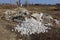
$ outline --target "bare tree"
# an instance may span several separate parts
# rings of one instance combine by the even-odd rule
[[[18,7],[19,5],[20,7],[21,1],[21,0],[19,0],[16,2]]]
[[[19,0],[19,7],[21,3],[21,0]]]
[[[26,4],[25,2],[26,7],[28,7],[28,0],[26,0]]]

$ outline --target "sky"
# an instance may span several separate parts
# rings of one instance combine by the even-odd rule
[[[53,4],[60,3],[60,0],[28,0],[29,3],[33,3],[33,4],[37,3],[42,4]],[[10,0],[0,0],[0,3],[10,3]],[[15,2],[19,0],[11,0],[11,3],[17,3]],[[26,0],[21,0],[21,3],[24,4]]]

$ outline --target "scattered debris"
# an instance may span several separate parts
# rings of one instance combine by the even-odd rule
[[[23,23],[17,25],[17,27],[15,27],[15,31],[21,32],[21,35],[29,35],[37,33],[37,34],[42,33],[48,32],[48,28],[49,29],[51,30],[51,26],[52,26],[54,25],[49,22],[51,18],[52,21],[54,19],[49,15],[46,16],[45,14],[41,13],[40,14],[36,13],[37,14],[33,14],[32,17],[24,19],[26,20],[21,22]],[[32,18],[35,17],[37,19]],[[42,17],[43,17],[43,18],[42,19]]]
[[[9,11],[9,10],[4,13],[7,15],[5,16],[7,20],[10,20],[11,18],[12,17],[12,20],[18,22],[18,24],[17,27],[15,27],[15,31],[21,32],[21,35],[31,35],[31,34],[35,34],[36,32],[38,35],[39,33],[45,33],[45,32],[48,32],[48,29],[51,29],[50,27],[54,25],[51,22],[53,22],[54,21],[54,23],[59,24],[59,21],[57,19],[53,19],[53,17],[47,14],[44,14],[44,13],[38,13],[36,12],[36,13],[31,13],[31,12],[29,12],[28,10],[22,8],[20,9],[20,8],[14,9],[15,11]],[[14,15],[15,14],[15,16],[14,17],[11,16],[12,13]],[[18,10],[18,13],[16,13],[16,10]],[[19,9],[19,10],[18,9]],[[13,31],[13,30],[12,30]]]
[[[22,9],[21,10],[18,8],[18,9],[15,9],[15,11],[12,11],[12,10],[8,10],[5,12],[5,15],[4,15],[6,19],[6,20],[13,20],[13,22],[18,22],[18,23],[16,27],[11,28],[10,30],[16,33],[16,34],[20,36],[22,35],[23,37],[26,37],[29,38],[29,35],[32,35],[33,34],[35,35],[35,34],[40,34],[40,33],[43,33],[43,34],[50,31],[49,30],[52,30],[52,28],[51,27],[53,27],[54,24],[57,25],[59,24],[59,21],[58,20],[53,18],[53,17],[47,14],[44,13],[37,13],[37,12],[35,13],[29,12],[28,10]],[[16,10],[18,10],[17,13]],[[55,28],[56,26],[54,26]],[[21,35],[18,34],[21,34]],[[19,9],[19,10],[18,9]],[[24,36],[25,35],[25,36]],[[16,37],[17,37],[17,36]]]
[[[33,34],[37,32],[38,33],[43,32],[41,33],[47,32],[45,31],[49,28],[47,27],[45,27],[44,24],[41,23],[41,22],[34,20],[36,19],[31,18],[29,19],[28,19],[22,23],[21,24],[20,26],[15,27],[15,31],[16,29],[19,33],[21,30],[21,34],[24,35],[25,34],[26,35]]]
[[[56,19],[54,19],[55,23],[58,24],[59,24],[59,21]]]

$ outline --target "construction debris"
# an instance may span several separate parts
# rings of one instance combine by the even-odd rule
[[[59,24],[59,21],[57,19],[55,19],[51,16],[49,15],[44,13],[38,13],[36,12],[36,13],[32,13],[32,12],[30,13],[28,10],[22,8],[16,8],[16,9],[14,9],[14,11],[9,10],[4,13],[7,15],[5,16],[7,20],[10,20],[11,18],[12,17],[12,20],[13,20],[19,23],[18,24],[17,27],[16,26],[14,30],[19,32],[21,32],[21,35],[31,35],[31,34],[34,34],[36,33],[39,34],[39,33],[45,33],[45,32],[48,32],[48,29],[51,29],[51,26],[53,26],[53,23],[55,23],[55,24]],[[14,15],[15,14],[15,16],[13,17],[11,15]],[[19,10],[18,9],[19,9]],[[18,10],[18,11],[17,10]]]
[[[37,13],[36,11],[35,13],[30,12],[28,10],[22,8],[20,9],[20,8],[16,8],[16,9],[14,9],[14,11],[11,10],[8,10],[3,13],[5,14],[5,18],[6,18],[6,20],[13,20],[13,22],[18,22],[16,27],[13,28],[12,29],[11,31],[14,31],[17,32],[17,33],[19,35],[19,34],[22,34],[20,36],[22,35],[24,40],[24,37],[27,37],[25,39],[27,38],[28,39],[29,38],[29,35],[31,35],[34,34],[35,35],[35,34],[40,34],[40,33],[43,33],[43,34],[50,31],[49,30],[52,30],[52,28],[53,26],[56,27],[56,25],[58,25],[59,24],[59,21],[56,19],[53,18],[52,16],[44,13]],[[55,26],[54,25],[55,25]]]
[[[25,17],[25,16],[29,15],[29,14],[28,10],[27,10],[23,8],[17,8],[13,10],[7,10],[4,12],[2,12],[6,15],[4,16],[7,21],[9,19],[10,20],[14,17],[18,16],[22,16],[21,15]]]
[[[42,33],[48,32],[48,29],[52,30],[51,29],[51,27],[54,25],[50,22],[53,22],[51,20],[55,21],[54,20],[50,15],[46,15],[43,13],[39,13],[41,14],[35,13],[37,14],[32,14],[30,18],[25,18],[25,21],[22,21],[22,23],[18,24],[16,28],[15,26],[15,31],[21,32],[21,35],[29,35],[37,33],[37,34]],[[57,24],[58,24],[58,21],[55,20]],[[36,18],[36,19],[35,20],[35,18]]]

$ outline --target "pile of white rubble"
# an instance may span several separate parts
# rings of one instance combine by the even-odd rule
[[[55,20],[51,16],[47,16],[44,14],[43,13],[37,14],[36,13],[31,15],[32,17],[29,18],[25,18],[25,21],[22,22],[22,23],[17,25],[17,27],[14,28],[15,29],[15,31],[17,31],[21,33],[21,35],[31,35],[31,34],[34,34],[37,33],[38,35],[39,33],[45,33],[45,32],[48,32],[48,29],[51,30],[51,26],[53,26],[54,25],[48,22],[50,21],[50,19],[55,21],[55,23],[58,23],[59,24],[59,21],[58,20]],[[36,17],[34,18],[34,17]],[[35,19],[35,18],[37,18]],[[44,20],[45,20],[45,21]]]

